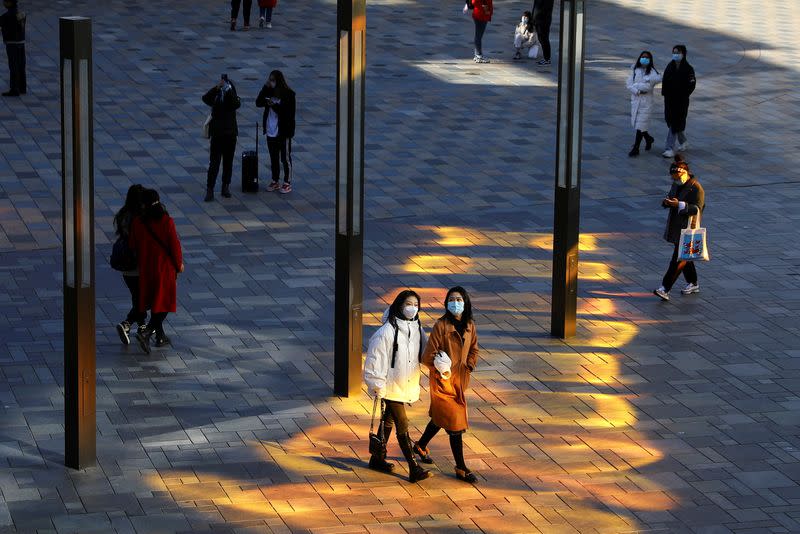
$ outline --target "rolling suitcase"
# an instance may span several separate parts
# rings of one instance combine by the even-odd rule
[[[255,193],[259,191],[258,174],[258,169],[259,165],[258,160],[258,121],[256,124],[256,147],[255,151],[243,151],[242,156],[242,192],[249,193]]]

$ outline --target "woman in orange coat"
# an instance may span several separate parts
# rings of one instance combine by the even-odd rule
[[[478,358],[477,332],[472,316],[472,309],[470,299],[465,289],[457,285],[449,290],[445,299],[446,312],[435,324],[428,340],[422,361],[429,368],[431,405],[430,406],[430,420],[421,438],[414,446],[414,451],[426,463],[432,463],[426,446],[440,429],[444,428],[449,436],[451,448],[456,465],[455,470],[458,479],[473,483],[477,481],[476,476],[466,466],[463,453],[462,435],[468,428],[467,407],[465,393]]]

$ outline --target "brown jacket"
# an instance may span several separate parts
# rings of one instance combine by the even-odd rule
[[[468,428],[467,408],[465,392],[469,383],[471,371],[476,366],[478,354],[477,334],[474,322],[470,322],[465,330],[463,341],[452,322],[441,317],[435,324],[427,343],[423,356],[423,364],[429,368],[431,405],[429,414],[434,424],[449,431],[462,431]],[[441,350],[446,352],[452,361],[451,376],[448,380],[443,380],[440,373],[435,369],[433,361],[436,353]]]

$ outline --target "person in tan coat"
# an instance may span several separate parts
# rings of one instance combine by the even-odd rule
[[[431,406],[429,414],[431,418],[421,438],[414,446],[414,451],[427,463],[431,461],[427,448],[429,442],[442,427],[449,435],[451,448],[456,465],[455,470],[458,479],[473,483],[477,481],[476,476],[466,466],[463,453],[462,435],[468,428],[466,393],[471,374],[477,363],[478,353],[477,334],[475,324],[472,318],[472,308],[469,296],[464,288],[458,286],[449,290],[445,299],[446,313],[435,323],[421,360],[429,368]]]

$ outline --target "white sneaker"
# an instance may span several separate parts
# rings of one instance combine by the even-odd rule
[[[662,157],[667,158],[671,158],[675,156],[675,152],[671,149],[667,149],[662,153]]]
[[[696,284],[688,283],[685,288],[680,291],[684,295],[688,295],[701,292],[698,284]]]
[[[689,149],[689,144],[688,139],[687,141],[681,144],[677,147],[677,151],[679,152],[683,152]]]
[[[273,27],[271,22],[267,22],[266,24],[266,28],[271,29]]]
[[[669,301],[670,299],[668,290],[667,292],[663,286],[656,289],[652,292],[660,298],[665,301]]]

